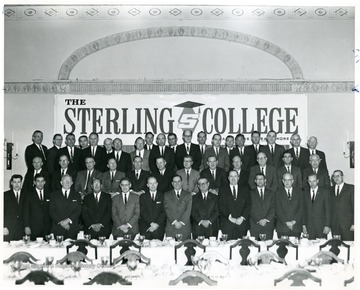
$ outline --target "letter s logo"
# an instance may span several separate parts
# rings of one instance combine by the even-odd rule
[[[194,129],[196,126],[198,122],[198,117],[199,119],[200,114],[192,113],[194,114],[182,114],[179,119],[178,121],[179,123],[177,127],[181,129]]]

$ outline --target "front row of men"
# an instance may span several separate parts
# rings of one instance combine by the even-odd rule
[[[76,239],[80,223],[85,233],[95,238],[102,236],[108,237],[112,233],[115,239],[129,233],[133,238],[138,232],[148,239],[163,239],[164,234],[173,238],[177,233],[182,233],[184,239],[201,237],[217,236],[219,229],[231,239],[243,238],[249,230],[251,235],[257,237],[265,232],[267,239],[272,239],[275,228],[279,237],[284,235],[300,237],[302,232],[308,233],[310,239],[325,238],[330,231],[334,234],[340,234],[343,240],[354,240],[354,186],[344,183],[343,174],[339,169],[333,173],[334,185],[331,190],[318,186],[319,181],[315,173],[308,176],[309,189],[303,191],[298,187],[294,187],[293,175],[287,172],[282,176],[283,187],[274,192],[266,187],[266,176],[260,172],[254,176],[255,188],[250,190],[240,185],[237,171],[233,170],[228,173],[228,184],[219,188],[218,192],[210,190],[209,178],[201,177],[197,180],[198,192],[192,193],[183,189],[183,179],[179,174],[172,177],[172,189],[165,192],[159,190],[158,179],[152,175],[147,178],[147,189],[140,196],[131,190],[131,181],[125,177],[121,179],[118,193],[110,194],[102,191],[103,185],[100,178],[95,178],[91,181],[92,193],[85,195],[83,199],[79,193],[72,189],[72,177],[66,173],[61,179],[61,188],[49,194],[44,192],[45,180],[42,174],[35,175],[34,188],[31,192],[24,193],[21,189],[22,185],[22,175],[13,175],[11,179],[11,190],[4,193],[4,237],[5,241],[21,239],[24,234],[30,235],[31,239],[51,233],[69,238]]]

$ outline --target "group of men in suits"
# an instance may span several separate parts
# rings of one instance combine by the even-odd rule
[[[226,137],[225,148],[220,146],[222,139],[220,134],[213,134],[211,146],[206,145],[206,132],[199,132],[197,136],[198,144],[192,143],[192,130],[183,130],[183,143],[178,145],[176,133],[169,133],[167,147],[165,134],[161,133],[156,136],[157,145],[153,144],[155,134],[147,132],[144,139],[139,137],[135,140],[134,149],[130,154],[122,150],[122,139],[105,139],[103,147],[98,145],[99,135],[92,132],[87,139],[89,144],[75,147],[75,136],[69,133],[65,139],[66,147],[61,148],[62,136],[56,133],[53,138],[54,146],[48,150],[42,143],[43,133],[37,130],[33,134],[33,143],[26,148],[25,159],[29,169],[23,182],[21,175],[14,175],[11,180],[12,189],[5,193],[5,221],[5,240],[20,239],[23,233],[30,235],[32,239],[50,231],[75,239],[80,228],[95,237],[112,233],[115,237],[130,233],[134,235],[139,232],[149,238],[160,238],[165,234],[171,236],[181,232],[184,238],[216,235],[219,229],[231,238],[240,238],[248,232],[257,237],[261,232],[271,239],[275,228],[279,235],[300,236],[301,232],[309,233],[310,238],[324,237],[331,231],[353,240],[354,186],[344,183],[342,171],[336,170],[333,174],[333,188],[330,184],[324,153],[317,149],[317,137],[309,137],[307,149],[300,146],[302,140],[298,134],[292,134],[290,142],[293,147],[287,150],[276,143],[276,131],[269,131],[266,138],[268,145],[260,145],[260,133],[254,130],[251,135],[252,144],[245,147],[245,136],[241,134]]]

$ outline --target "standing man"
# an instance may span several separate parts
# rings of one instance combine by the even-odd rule
[[[123,178],[120,183],[121,193],[112,197],[112,216],[113,224],[112,233],[115,240],[118,237],[122,237],[126,234],[130,234],[132,240],[139,231],[139,227],[138,223],[140,215],[140,210],[139,197],[137,194],[130,192],[131,184],[128,178]]]
[[[109,156],[109,158],[115,158],[115,159],[117,163],[117,170],[126,173],[132,170],[132,163],[130,154],[122,150],[123,144],[121,139],[119,138],[115,138],[113,142],[114,151],[112,157]]]
[[[147,184],[147,180],[150,175],[150,173],[151,172],[140,169],[142,168],[143,161],[141,157],[139,156],[135,156],[133,162],[134,170],[131,171],[127,173],[127,177],[130,181],[132,185],[131,187],[131,191],[139,195],[143,194],[145,191]]]
[[[89,140],[90,146],[84,149],[83,150],[83,158],[84,162],[87,157],[93,157],[95,162],[95,169],[101,172],[103,172],[107,170],[106,166],[107,164],[107,157],[106,150],[102,147],[98,145],[99,139],[99,135],[94,132],[89,135]]]
[[[276,168],[270,165],[267,165],[267,157],[264,152],[260,152],[257,157],[258,165],[252,167],[250,171],[249,180],[248,180],[250,188],[254,190],[257,186],[254,182],[256,174],[261,173],[266,177],[266,189],[270,189],[272,192],[276,192],[277,188],[277,174],[275,169]]]
[[[125,176],[126,175],[122,172],[117,170],[117,163],[115,159],[113,158],[109,158],[107,166],[109,170],[101,174],[102,188],[104,192],[108,193],[112,196],[116,194],[119,190],[120,186],[120,182]]]
[[[168,146],[173,149],[174,153],[176,154],[177,147],[178,145],[177,143],[178,139],[176,134],[174,133],[169,133],[167,139],[168,137]]]
[[[300,146],[301,142],[301,139],[299,134],[295,133],[290,137],[290,142],[292,146],[292,148],[286,150],[286,152],[288,152],[292,155],[293,159],[293,160],[292,164],[300,168],[302,175],[305,168],[309,167],[309,150],[305,149],[305,148]]]
[[[172,170],[166,168],[166,160],[162,157],[158,157],[156,160],[156,167],[157,165],[156,171],[152,172],[152,175],[157,179],[158,183],[158,190],[162,192],[166,192],[172,189],[172,185],[171,184],[173,175],[174,175]]]
[[[176,152],[175,156],[176,160],[176,163],[178,170],[184,168],[184,157],[188,155],[192,156],[193,164],[193,168],[198,171],[202,162],[200,149],[198,145],[197,144],[191,143],[192,137],[193,132],[190,130],[184,130],[183,133],[183,139],[184,143],[178,146]]]
[[[150,171],[152,172],[156,171],[156,159],[159,157],[163,157],[166,161],[166,168],[172,171],[174,170],[175,162],[175,155],[173,150],[165,145],[166,141],[166,137],[165,134],[161,133],[157,135],[156,143],[157,141],[158,146],[153,146],[153,148],[150,152],[149,161]]]
[[[252,131],[251,136],[252,145],[249,145],[245,147],[245,155],[249,156],[249,164],[250,168],[253,166],[257,165],[257,156],[261,151],[264,146],[265,145],[260,145],[260,142],[261,136],[259,131]]]
[[[25,194],[22,189],[22,176],[18,174],[13,174],[10,180],[10,185],[11,189],[5,192],[4,193],[4,228],[3,232],[4,236],[4,241],[21,240],[25,233],[24,228],[23,214]]]
[[[221,135],[219,134],[214,134],[212,140],[212,144],[213,146],[209,148],[205,151],[204,158],[204,162],[206,162],[207,161],[209,156],[215,156],[218,162],[217,166],[225,170],[225,172],[228,172],[230,167],[229,157],[225,148],[220,147],[221,141]]]
[[[113,140],[110,138],[106,138],[103,142],[103,147],[105,148],[106,152],[107,158],[111,158],[112,157],[113,149],[112,144]]]
[[[145,143],[144,139],[142,137],[138,137],[136,140],[134,145],[135,149],[135,150],[130,153],[131,160],[134,160],[135,155],[136,156],[140,156],[142,159],[142,165],[141,169],[146,171],[150,171],[149,162],[150,151],[145,149],[144,150]],[[134,166],[132,166],[132,169],[134,169]]]
[[[81,135],[78,139],[79,146],[77,147],[82,150],[88,147],[89,146],[88,137],[85,135]]]
[[[24,204],[23,214],[24,218],[25,234],[30,236],[30,240],[36,240],[37,237],[44,237],[50,233],[51,227],[51,219],[49,214],[49,210],[50,192],[45,189],[45,184],[46,182],[43,174],[36,174],[34,182],[35,187],[27,193],[25,197]]]
[[[51,191],[61,190],[61,181],[62,177],[66,174],[70,175],[72,178],[72,180],[75,180],[77,173],[75,169],[69,168],[69,164],[70,162],[67,155],[63,154],[65,155],[60,155],[59,160],[60,168],[55,169],[51,177]]]
[[[239,156],[241,159],[242,165],[242,169],[243,169],[248,172],[250,171],[250,158],[249,149],[246,150],[245,143],[245,136],[242,134],[237,134],[235,138],[235,144],[236,146],[231,150],[230,155],[232,161],[234,156]]]
[[[147,132],[145,135],[145,139],[146,143],[145,148],[146,150],[151,151],[154,145],[153,142],[154,138],[154,134],[151,132]]]
[[[69,168],[77,173],[80,169],[81,170],[85,169],[85,163],[81,163],[83,162],[82,155],[82,150],[76,147],[75,144],[75,135],[71,133],[66,136],[65,142],[66,146],[60,149],[59,149],[57,157],[58,163],[59,161],[59,157],[62,155],[66,155],[68,158],[70,162],[69,164]]]
[[[347,241],[354,241],[354,187],[352,184],[348,184],[344,182],[344,176],[342,170],[335,170],[332,176],[333,182],[334,180],[334,185],[331,189],[331,203],[332,207],[331,214],[331,225],[332,235],[341,235],[341,239]]]
[[[198,171],[192,168],[193,162],[193,158],[189,155],[188,155],[184,157],[183,164],[183,168],[177,171],[177,175],[181,176],[181,177],[183,181],[183,185],[182,189],[189,192],[193,194],[197,193],[199,190],[197,186],[197,182],[200,177],[200,175]]]
[[[307,146],[308,146],[309,151],[309,155],[312,155],[317,154],[321,160],[320,167],[321,168],[328,170],[327,166],[326,161],[325,153],[322,151],[316,149],[318,142],[317,138],[315,136],[311,136],[308,140]]]
[[[227,151],[228,157],[229,155],[229,161],[231,165],[232,162],[231,155],[231,151],[235,148],[234,143],[234,137],[230,135],[228,135],[225,140],[225,148]]]
[[[165,193],[164,198],[164,206],[167,220],[166,223],[165,232],[167,237],[175,237],[176,234],[182,234],[184,240],[191,239],[191,226],[190,219],[192,204],[192,197],[191,193],[184,190],[182,190],[182,180],[179,175],[175,175],[172,179],[172,185],[174,189]]]
[[[285,236],[292,236],[300,238],[301,233],[302,229],[303,211],[303,193],[300,187],[293,187],[294,179],[291,173],[284,173],[282,180],[283,186],[279,188],[276,194],[276,215],[277,219],[276,226],[278,237]]]
[[[56,236],[63,236],[65,240],[68,238],[72,239],[76,239],[79,229],[79,220],[81,213],[81,198],[80,194],[71,189],[73,183],[70,175],[63,175],[61,182],[62,188],[58,190],[51,193],[50,198],[49,212],[52,219],[52,223],[51,232]]]
[[[256,188],[250,191],[251,200],[250,223],[250,231],[251,235],[260,240],[259,234],[266,234],[266,239],[272,240],[273,236],[275,220],[275,197],[274,192],[269,189],[265,188],[266,179],[265,175],[261,173],[256,173],[254,181],[256,185]]]
[[[219,187],[220,188],[227,185],[228,183],[228,179],[227,181],[225,170],[217,166],[218,165],[218,161],[215,156],[208,156],[207,161],[207,168],[203,169],[200,174],[200,177],[205,178],[209,181],[210,185],[210,187],[209,191],[217,195],[219,191]]]
[[[204,156],[206,149],[207,149],[211,146],[207,145],[206,146],[207,135],[204,131],[200,131],[197,135],[197,139],[201,155],[202,158],[201,163],[199,170],[200,171],[205,168],[206,162],[204,162]]]
[[[197,183],[198,187],[200,190],[197,194],[193,195],[191,215],[193,240],[200,236],[204,236],[208,238],[212,236],[218,237],[218,218],[219,214],[218,203],[218,196],[213,194],[214,193],[209,192],[209,181],[205,178],[200,178]]]
[[[43,138],[43,134],[41,130],[37,130],[33,132],[32,138],[33,144],[27,146],[25,152],[25,161],[28,169],[32,167],[32,162],[34,158],[35,157],[39,157],[44,161],[46,162],[46,158],[48,149],[45,145],[42,145]]]
[[[303,187],[304,189],[308,189],[309,187],[307,178],[309,175],[316,174],[319,181],[319,186],[322,187],[327,188],[329,189],[331,185],[330,184],[330,180],[329,175],[327,170],[323,168],[320,168],[319,164],[320,165],[322,161],[318,155],[314,154],[309,157],[309,161],[310,167],[304,169],[303,172]]]
[[[55,134],[53,137],[53,147],[52,147],[48,150],[47,157],[46,166],[49,173],[51,175],[58,165],[58,161],[57,157],[58,151],[61,147],[63,140],[63,138],[61,134]]]
[[[147,178],[147,189],[145,189],[145,193],[140,196],[140,219],[139,224],[140,234],[145,236],[145,238],[150,240],[155,239],[163,240],[164,235],[165,231],[165,225],[166,219],[164,207],[164,193],[157,190],[158,183],[155,177],[151,176]]]
[[[278,181],[278,185],[282,185],[283,176],[285,173],[289,173],[293,176],[293,180],[292,187],[297,187],[302,188],[302,182],[303,184],[301,169],[293,165],[292,164],[293,158],[290,152],[285,151],[283,154],[282,161],[283,159],[283,165],[278,168],[277,171]]]
[[[318,186],[319,180],[316,174],[312,174],[308,176],[309,189],[304,190],[303,194],[304,198],[304,222],[303,231],[309,234],[309,239],[326,238],[328,233],[330,232],[331,217],[331,213],[330,196],[328,189],[324,188]]]
[[[46,189],[46,190],[50,190],[50,178],[49,174],[43,167],[43,162],[41,158],[42,157],[34,157],[33,160],[32,164],[32,168],[29,168],[26,174],[24,179],[23,188],[26,192],[33,189],[34,187],[34,179],[35,175],[41,173],[44,177],[47,184],[45,185]]]
[[[92,238],[97,239],[101,236],[105,236],[107,238],[110,236],[112,227],[111,221],[111,217],[112,203],[111,196],[107,193],[102,191],[102,186],[101,179],[95,178],[92,182],[93,193],[86,196],[83,201],[82,210],[81,214],[84,225],[84,234],[90,234]]]
[[[220,218],[219,220],[220,228],[223,234],[228,234],[228,240],[242,238],[247,235],[247,232],[250,228],[250,224],[249,220],[251,207],[251,199],[249,194],[249,190],[245,187],[241,188],[238,185],[238,178],[237,171],[230,171],[228,176],[229,184],[220,188],[219,193],[219,206]]]
[[[283,146],[276,144],[276,140],[277,136],[276,132],[274,130],[270,130],[267,134],[267,139],[266,137],[267,142],[267,146],[262,146],[260,149],[261,152],[265,153],[268,158],[267,164],[275,167],[275,169],[279,168],[282,164],[282,159],[285,149]]]
[[[234,155],[232,161],[232,165],[233,169],[232,170],[236,171],[239,177],[238,185],[241,187],[245,187],[249,188],[248,180],[249,174],[248,172],[243,169],[242,168],[242,162],[240,156]]]

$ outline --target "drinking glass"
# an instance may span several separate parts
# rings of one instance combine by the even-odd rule
[[[84,239],[90,241],[91,239],[91,235],[89,234],[85,234],[84,237]]]
[[[19,277],[20,275],[20,271],[22,266],[22,262],[18,260],[19,261],[13,261],[10,265],[11,269],[14,274],[15,278],[16,276]]]
[[[54,260],[54,257],[50,256],[47,256],[45,259],[45,270],[49,272],[51,272],[51,266]]]
[[[333,239],[336,239],[341,240],[341,235],[333,235]]]
[[[259,234],[259,237],[261,241],[265,241],[266,239],[266,234]]]
[[[30,237],[28,235],[24,235],[26,236],[23,236],[23,240],[26,245],[29,241],[30,239]]]
[[[221,237],[223,242],[226,243],[228,236],[228,234],[222,234]]]
[[[140,243],[140,245],[143,245],[144,239],[145,241],[145,236],[143,235],[139,235],[138,239]]]
[[[181,242],[182,240],[183,235],[181,234],[176,234],[175,237],[176,241]]]
[[[108,265],[109,261],[109,256],[102,256],[101,259],[101,265],[104,267]]]
[[[124,239],[129,240],[131,240],[131,235],[129,234],[125,234],[124,237]]]
[[[74,270],[75,274],[75,276],[79,276],[79,273],[81,269],[81,261],[75,261],[77,262],[72,262],[71,264],[71,268]]]
[[[51,235],[49,234],[50,235],[45,235],[45,238],[48,243],[51,239]]]
[[[309,234],[307,233],[303,233],[303,235],[302,235],[304,239],[309,239]]]
[[[282,238],[280,239],[289,240],[289,236],[284,235],[280,237]]]
[[[59,246],[61,246],[63,241],[64,237],[59,235],[59,236],[56,237],[57,242]]]
[[[99,241],[101,245],[102,246],[103,246],[106,239],[106,237],[105,236],[101,236],[99,237]]]
[[[204,236],[198,236],[198,238],[197,238],[200,244],[201,243],[202,244],[205,238]]]

